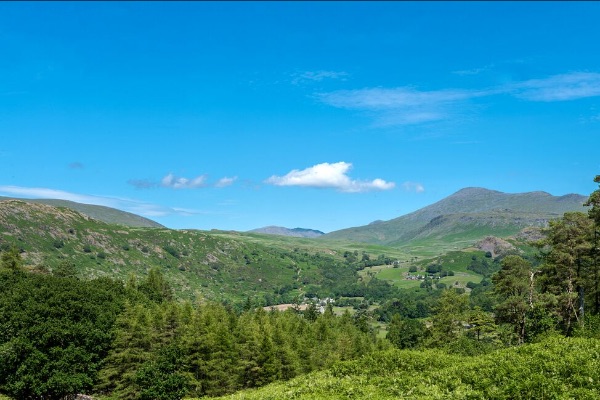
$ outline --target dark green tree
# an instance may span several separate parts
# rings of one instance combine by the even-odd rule
[[[0,290],[0,391],[16,399],[60,399],[90,390],[94,385],[100,364],[108,352],[112,338],[111,329],[115,316],[119,312],[123,291],[120,285],[105,279],[84,282],[62,279],[48,275],[3,271],[0,274],[0,287],[11,290]]]
[[[502,260],[500,271],[493,275],[492,280],[494,284],[494,291],[499,299],[499,303],[495,308],[496,318],[498,322],[511,325],[519,343],[525,342],[526,328],[526,318],[529,311],[533,309],[534,294],[534,286],[533,282],[534,274],[531,263],[516,255],[509,255]]]
[[[147,295],[150,300],[157,302],[169,301],[173,299],[173,291],[171,287],[160,270],[157,268],[151,268],[146,279],[138,284],[138,290]]]
[[[544,253],[540,274],[540,281],[543,292],[556,296],[556,305],[555,312],[559,317],[564,331],[567,335],[571,334],[574,323],[583,324],[584,318],[586,293],[594,290],[597,284],[593,281],[594,275],[591,262],[593,222],[586,214],[579,212],[569,212],[564,214],[563,218],[550,222],[547,237],[541,241],[541,245],[545,245],[547,249]]]
[[[417,347],[424,339],[427,331],[425,325],[421,322],[415,319],[403,318],[398,314],[394,314],[390,323],[386,337],[392,344],[401,349]]]
[[[443,291],[434,309],[435,313],[431,319],[432,325],[430,329],[431,334],[430,343],[435,346],[442,346],[457,339],[464,332],[463,323],[466,319],[466,312],[468,309],[468,297],[464,295],[459,294],[454,290],[448,289]]]
[[[137,388],[137,399],[142,400],[180,400],[185,396],[188,390],[188,385],[187,378],[179,371],[183,355],[180,348],[173,344],[161,348],[155,360],[145,362],[137,371],[133,379],[133,383]]]
[[[592,208],[588,209],[588,215],[593,222],[593,232],[591,236],[591,274],[593,281],[591,288],[594,308],[594,314],[600,314],[600,189],[596,189],[590,196],[584,205]],[[600,184],[600,175],[597,175],[593,181]]]
[[[23,261],[18,248],[12,245],[8,250],[2,251],[0,258],[1,267],[12,271],[17,271],[21,269],[23,265]]]

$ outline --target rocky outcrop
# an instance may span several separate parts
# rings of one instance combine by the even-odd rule
[[[500,255],[504,255],[511,252],[517,250],[515,246],[503,239],[493,236],[488,236],[483,239],[477,242],[475,246],[478,249],[491,253],[492,257],[496,257]]]

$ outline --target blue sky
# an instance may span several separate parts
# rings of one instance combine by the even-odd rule
[[[597,187],[592,178],[600,172],[600,29],[600,2],[0,2],[0,196],[65,199],[110,206],[146,216],[172,228],[248,230],[269,225],[318,229],[326,232],[394,218],[437,201],[465,187],[477,186],[512,193],[541,190],[556,195],[575,193],[587,195]]]

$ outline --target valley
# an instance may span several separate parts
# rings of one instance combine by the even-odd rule
[[[355,389],[359,396],[392,397],[380,384],[404,375],[400,370],[377,382],[357,371],[372,356],[384,363],[406,356],[405,349],[421,349],[445,363],[461,362],[468,371],[472,364],[453,354],[474,356],[493,369],[496,352],[512,352],[512,346],[547,332],[534,315],[528,316],[531,337],[519,334],[517,321],[502,317],[502,294],[495,288],[507,268],[532,268],[547,275],[538,254],[568,217],[571,225],[590,227],[583,205],[586,197],[574,195],[556,197],[540,192],[512,195],[471,187],[411,214],[391,220],[325,234],[309,229],[270,228],[259,232],[175,230],[144,222],[121,212],[65,202],[6,199],[0,201],[0,247],[3,267],[0,276],[11,290],[0,296],[0,314],[12,325],[55,304],[57,311],[43,324],[63,324],[62,333],[45,343],[23,325],[22,336],[54,358],[62,335],[84,335],[68,331],[82,323],[90,327],[87,334],[98,335],[104,329],[100,347],[86,348],[89,338],[76,339],[91,357],[104,360],[97,370],[77,373],[99,375],[94,379],[74,387],[93,391],[98,399],[127,398],[158,398],[157,391],[167,390],[169,400],[184,396],[217,396],[276,383],[255,392],[258,398],[281,398],[282,387],[311,394],[306,398],[334,398]],[[0,389],[14,397],[29,396],[13,371],[14,362],[5,358],[6,372],[16,384],[0,380]],[[450,381],[419,387],[412,398],[423,398],[447,389]],[[358,390],[343,382],[334,388],[326,382],[341,373],[365,383]],[[58,379],[64,395],[70,386],[52,372],[40,371],[44,379]],[[88,309],[85,322],[68,310],[72,306]],[[316,379],[318,393],[301,389],[308,379]],[[463,389],[475,393],[488,393],[489,389],[470,384]],[[456,372],[440,365],[440,374],[455,380]],[[131,351],[141,352],[138,360],[130,364],[126,354]],[[10,352],[18,350],[12,338],[3,345]],[[563,320],[557,320],[555,331],[570,329]],[[55,295],[69,300],[59,307]],[[539,303],[540,311],[557,303]],[[229,361],[222,363],[217,355],[222,353]],[[17,312],[19,302],[27,305]]]

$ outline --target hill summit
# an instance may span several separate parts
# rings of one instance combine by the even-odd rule
[[[483,188],[467,187],[431,205],[392,220],[380,221],[368,225],[340,230],[323,235],[323,239],[346,240],[393,246],[412,245],[432,239],[452,241],[452,238],[468,240],[477,240],[489,235],[506,236],[518,233],[521,229],[532,226],[541,227],[546,226],[549,220],[559,218],[567,211],[585,211],[583,204],[587,200],[586,196],[575,194],[556,196],[540,191],[512,194]]]
[[[0,197],[0,201],[12,200],[16,200],[28,203],[43,204],[55,207],[62,207],[73,210],[102,222],[130,227],[141,227],[164,228],[164,226],[150,219],[135,214],[104,206],[87,204],[80,203],[66,200],[54,199],[31,199]]]
[[[291,229],[283,227],[275,226],[269,226],[252,230],[248,232],[276,235],[295,237],[311,238],[315,238],[324,235],[324,232],[318,230],[302,228],[295,228]]]

